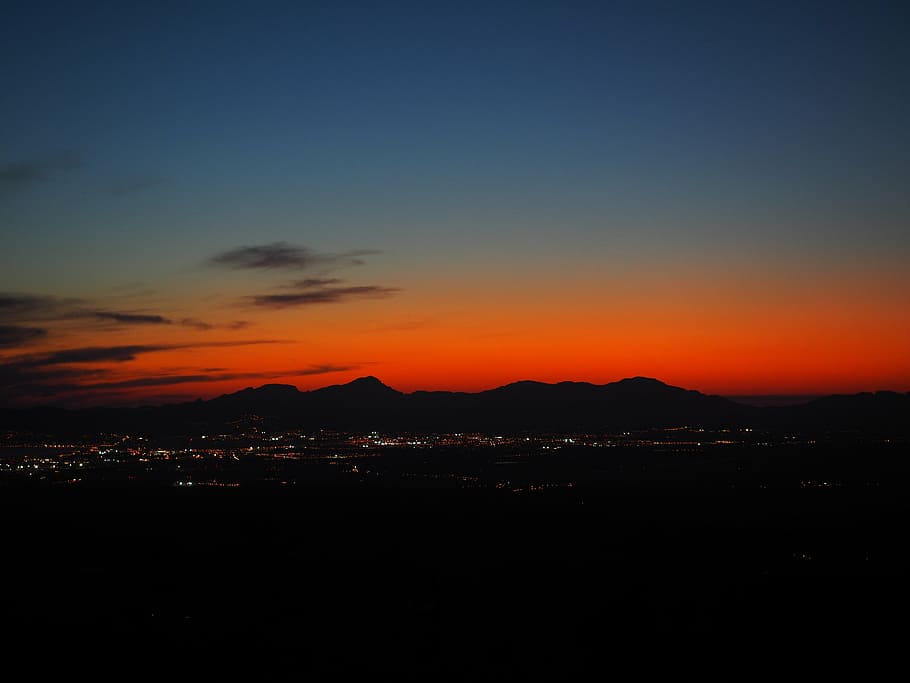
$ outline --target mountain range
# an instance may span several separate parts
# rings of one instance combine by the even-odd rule
[[[673,386],[652,378],[635,377],[601,385],[582,382],[549,383],[521,381],[478,393],[438,391],[399,392],[372,376],[310,391],[301,391],[292,385],[270,384],[223,395],[212,400],[132,408],[90,408],[75,411],[49,407],[0,410],[0,427],[9,432],[33,432],[53,434],[120,432],[179,435],[217,432],[254,417],[267,429],[326,429],[352,431],[410,431],[515,433],[530,432],[589,432],[681,426],[715,428],[751,426],[764,429],[804,432],[825,431],[852,432],[864,435],[901,436],[910,434],[910,393],[882,392],[830,396],[791,406],[757,407]]]

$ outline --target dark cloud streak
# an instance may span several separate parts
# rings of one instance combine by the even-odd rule
[[[160,315],[152,314],[138,314],[117,312],[105,311],[95,311],[90,314],[96,318],[102,320],[107,320],[123,324],[172,324],[171,320]]]
[[[309,289],[340,284],[343,280],[339,278],[308,278],[306,279],[298,280],[287,286],[298,289]]]
[[[31,160],[19,160],[0,165],[0,190],[9,190],[24,189],[46,181],[58,173],[80,168],[84,165],[81,155],[71,151],[67,151]]]
[[[255,295],[248,298],[252,304],[258,307],[275,308],[282,308],[323,304],[334,304],[346,302],[352,299],[373,298],[386,298],[398,292],[397,288],[368,285],[370,286],[355,286],[317,289],[296,293]]]
[[[96,392],[112,392],[116,394],[123,390],[205,383],[213,383],[236,380],[247,380],[252,379],[267,380],[279,377],[322,375],[356,369],[358,365],[317,364],[306,368],[284,371],[262,372],[229,372],[222,368],[211,368],[204,374],[142,376],[124,380],[106,381],[90,381],[78,384],[79,379],[102,378],[110,373],[103,369],[69,368],[56,368],[49,372],[27,376],[20,375],[11,394],[17,396],[35,396],[48,397],[63,394],[90,394]],[[3,383],[3,375],[0,371],[0,383]]]
[[[100,347],[87,347],[61,350],[22,358],[17,364],[21,367],[39,367],[51,365],[108,362],[123,362],[135,360],[137,355],[152,352],[167,350],[175,347],[164,345],[122,345],[124,346]]]
[[[42,328],[18,326],[14,325],[0,325],[0,348],[11,348],[25,345],[33,342],[46,336],[47,330]]]
[[[80,321],[111,326],[148,326],[179,325],[197,330],[206,331],[215,329],[236,330],[246,329],[251,323],[241,320],[217,324],[190,317],[175,319],[157,313],[135,312],[97,308],[81,298],[64,299],[46,295],[0,292],[0,348],[14,348],[38,341],[48,334],[44,324],[39,327],[28,323],[53,323]]]
[[[102,347],[84,347],[5,358],[0,365],[0,396],[51,395],[66,391],[88,390],[92,385],[72,382],[87,378],[98,377],[110,374],[110,369],[105,367],[91,367],[92,364],[107,363],[117,364],[132,361],[142,354],[183,349],[243,346],[282,343],[278,340],[241,340],[217,342],[151,345],[129,345]]]
[[[107,382],[85,385],[77,388],[87,390],[139,388],[143,387],[164,386],[191,383],[215,382],[243,378],[250,376],[258,376],[258,373],[228,373],[226,374],[186,375],[141,377],[123,381]]]
[[[261,372],[222,372],[203,374],[140,377],[122,381],[95,383],[78,388],[83,389],[98,389],[135,388],[194,383],[209,383],[242,379],[267,379],[286,376],[306,376],[327,374],[355,369],[356,366],[323,364],[291,371]]]
[[[213,329],[213,325],[204,321],[193,318],[184,318],[179,321],[179,324],[184,326],[189,327],[200,330],[208,330]]]
[[[252,324],[248,321],[240,320],[227,323],[219,324],[210,323],[196,318],[184,318],[179,320],[179,324],[183,326],[192,328],[203,331],[216,329],[235,330],[239,330],[248,328]]]
[[[276,376],[308,376],[326,374],[337,372],[348,371],[356,369],[359,365],[342,365],[322,364],[320,365],[314,365],[308,368],[282,373],[276,373]]]
[[[112,311],[90,307],[86,301],[81,299],[61,299],[53,296],[15,293],[0,293],[0,320],[10,322],[19,322],[27,320],[69,320],[83,318],[125,324],[172,324],[171,319],[158,314],[135,313],[119,311]]]
[[[237,270],[255,270],[268,269],[299,270],[316,267],[335,267],[361,265],[365,262],[362,257],[381,253],[375,250],[353,250],[334,254],[317,252],[307,247],[291,245],[285,242],[276,242],[269,244],[237,247],[212,256],[208,261],[210,265]]]
[[[82,300],[74,299],[59,299],[53,296],[12,293],[0,293],[0,320],[15,322],[26,320],[47,320],[66,316],[67,312],[82,304]]]
[[[5,367],[36,368],[55,365],[109,362],[125,362],[134,360],[140,354],[155,352],[197,348],[217,348],[282,343],[278,340],[240,340],[236,341],[207,342],[179,344],[144,345],[128,345],[101,347],[85,347],[61,350],[6,359]]]

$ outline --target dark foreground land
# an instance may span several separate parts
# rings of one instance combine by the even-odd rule
[[[0,604],[4,661],[26,663],[36,675],[54,670],[124,678],[151,672],[178,678],[232,674],[263,680],[313,680],[390,673],[398,680],[549,680],[660,675],[702,679],[856,671],[883,674],[904,657],[908,608],[907,483],[906,444],[853,444],[735,450],[716,458],[667,456],[640,449],[565,458],[558,478],[574,484],[518,493],[501,487],[396,484],[394,478],[323,478],[295,470],[296,486],[178,487],[153,480],[64,486],[5,480],[0,505],[4,525]],[[470,455],[481,472],[535,467],[482,452]],[[419,455],[404,453],[370,461],[388,475]]]

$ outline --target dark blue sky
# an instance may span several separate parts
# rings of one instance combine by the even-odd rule
[[[158,185],[157,193],[176,192],[172,180],[215,202],[227,194],[270,207],[302,200],[323,219],[337,213],[338,193],[365,207],[414,205],[421,219],[437,207],[479,203],[518,208],[550,203],[577,213],[580,223],[601,218],[605,204],[614,211],[702,212],[707,204],[747,219],[779,205],[814,215],[805,225],[808,240],[825,238],[826,211],[879,212],[901,202],[908,161],[908,51],[901,5],[806,3],[385,3],[190,3],[27,3],[15,5],[4,21],[2,89],[8,95],[1,150],[7,160],[49,158],[65,150],[85,160],[84,183],[117,177],[121,186]],[[885,216],[864,227],[893,244]]]

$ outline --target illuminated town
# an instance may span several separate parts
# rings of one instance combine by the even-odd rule
[[[787,455],[820,446],[814,438],[778,435],[749,428],[712,430],[684,427],[597,434],[494,435],[478,433],[379,433],[355,434],[323,430],[269,432],[257,428],[255,417],[234,425],[233,432],[167,439],[110,433],[64,443],[38,435],[5,434],[0,445],[0,485],[38,484],[80,486],[171,486],[176,488],[351,485],[396,488],[479,489],[511,494],[582,494],[586,486],[614,486],[638,480],[672,477],[677,485],[690,485],[692,477],[681,476],[680,465],[708,481],[731,487],[764,489],[779,487],[825,488],[843,485],[840,480],[781,475],[779,468],[767,467],[764,475],[753,466],[763,453],[774,453],[774,461],[785,462]]]

